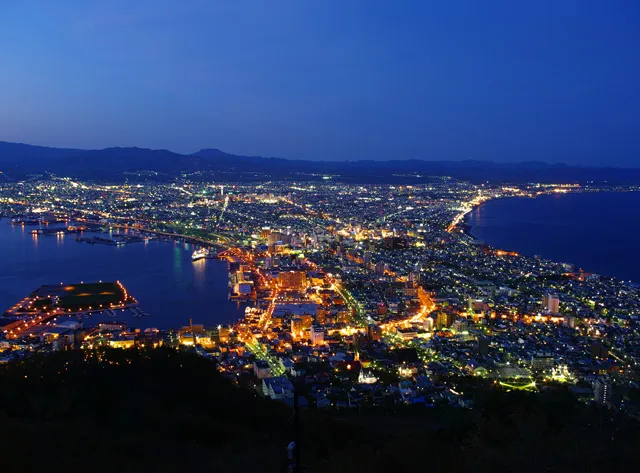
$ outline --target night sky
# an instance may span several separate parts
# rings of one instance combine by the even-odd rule
[[[0,1],[0,140],[68,147],[140,146],[190,152],[210,146],[234,153],[304,159],[406,159],[523,161],[527,160],[640,167],[640,2],[636,0],[398,0],[178,0],[55,0]]]

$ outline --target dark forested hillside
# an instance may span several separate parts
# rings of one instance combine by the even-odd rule
[[[191,354],[169,349],[58,353],[0,367],[0,449],[3,471],[105,471],[170,472],[177,471],[275,472],[286,471],[286,446],[293,437],[292,411],[285,405],[259,398],[253,391],[235,386],[217,372],[214,363]],[[526,396],[488,393],[478,397],[478,407],[473,410],[446,408],[427,409],[395,408],[385,411],[304,411],[301,415],[303,472],[499,471],[633,471],[639,462],[635,451],[640,440],[636,422],[576,404],[571,398],[563,395]]]

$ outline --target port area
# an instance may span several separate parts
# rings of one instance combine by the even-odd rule
[[[254,301],[262,301],[270,299],[272,295],[272,289],[266,279],[260,272],[256,265],[254,256],[248,251],[238,248],[230,248],[217,254],[217,258],[228,261],[229,281],[229,299],[243,302]]]
[[[61,235],[75,233],[81,233],[87,230],[87,226],[79,226],[70,225],[61,228],[59,227],[55,227],[51,228],[47,227],[40,227],[29,232],[33,235]]]
[[[48,285],[42,286],[25,298],[7,310],[2,318],[2,325],[1,329],[9,339],[18,338],[60,316],[82,316],[96,312],[107,312],[119,309],[132,308],[138,305],[137,300],[130,295],[126,289],[118,280],[114,282],[108,282]]]
[[[146,240],[141,236],[135,235],[117,234],[113,234],[112,238],[96,237],[98,236],[88,237],[82,237],[78,236],[75,241],[81,242],[85,242],[89,244],[99,244],[116,246],[123,245],[130,243],[144,242],[142,241]]]
[[[112,233],[110,227],[105,227],[100,224],[85,222],[80,222],[72,223],[68,220],[55,220],[42,222],[38,220],[27,220],[25,224],[23,220],[19,220],[17,224],[13,219],[10,223],[14,225],[39,225],[30,231],[31,235],[36,238],[39,236],[61,236],[71,234],[76,234],[76,241],[92,244],[99,244],[117,246],[128,244],[148,241],[154,238],[152,235],[144,235],[140,232],[130,233],[128,229],[124,232],[116,233]],[[109,232],[109,236],[89,236],[84,233],[104,233]],[[59,226],[63,221],[66,226]],[[53,226],[48,225],[53,222]]]

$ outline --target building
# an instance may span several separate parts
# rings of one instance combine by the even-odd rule
[[[314,320],[314,316],[310,314],[306,313],[308,314],[297,315],[299,316],[302,322],[301,323],[301,332],[309,330]]]
[[[280,288],[287,290],[300,290],[304,289],[307,285],[307,279],[305,271],[283,271],[278,274],[278,284]]]
[[[288,398],[293,398],[294,394],[294,388],[290,380],[283,376],[276,377],[264,378],[262,380],[262,391],[264,395],[274,400],[280,400]]]
[[[324,343],[324,330],[319,325],[315,324],[311,325],[310,334],[311,343],[314,345],[320,345]]]
[[[316,312],[316,314],[315,321],[319,324],[324,325],[326,322],[326,316],[330,314],[330,311],[324,308],[318,308]]]
[[[538,353],[532,357],[531,368],[535,371],[547,371],[551,370],[554,366],[555,361],[552,353]]]
[[[126,323],[124,322],[100,322],[102,323],[98,323],[98,328],[101,330],[114,330],[125,331],[126,329]]]
[[[279,232],[272,232],[268,234],[267,241],[268,245],[275,245],[279,243],[281,244],[282,242],[282,238],[283,234]]]
[[[429,317],[426,317],[426,318],[423,325],[424,325],[424,329],[429,332],[432,332],[434,328],[434,322],[433,318]]]
[[[611,403],[612,387],[610,381],[606,378],[598,378],[594,384],[594,398],[595,402],[604,405]]]
[[[109,346],[113,348],[122,348],[126,349],[131,348],[135,346],[135,338],[131,337],[120,336],[109,341]]]
[[[352,313],[350,309],[342,309],[344,310],[339,310],[336,315],[337,322],[340,323],[349,323],[351,320]]]
[[[576,319],[575,317],[570,315],[565,315],[563,321],[563,326],[569,328],[575,328],[576,324]]]
[[[291,319],[291,333],[293,337],[299,337],[303,330],[303,321],[302,317],[298,316],[296,316]]]
[[[407,282],[405,282],[403,292],[405,297],[412,298],[417,298],[418,296],[419,288],[416,282],[411,280]],[[410,273],[409,277],[411,278],[411,274],[416,274],[414,273]]]
[[[232,295],[243,296],[250,296],[253,290],[253,284],[250,282],[242,282],[244,283],[234,284],[232,290]]]
[[[398,249],[403,249],[407,248],[408,244],[407,240],[404,238],[391,236],[384,238],[384,247],[389,250]]]
[[[375,269],[375,273],[379,275],[383,275],[385,272],[387,268],[386,269],[386,264],[382,262],[378,262],[380,263],[376,263],[374,269]]]
[[[227,325],[223,325],[218,327],[219,340],[222,344],[228,342],[231,331],[231,328]]]
[[[559,299],[557,295],[548,294],[543,297],[543,305],[545,309],[552,314],[559,314]]]
[[[463,318],[460,318],[454,322],[451,327],[452,330],[456,332],[463,332],[467,331],[469,327],[469,323],[467,319]]]
[[[291,241],[290,235],[284,233],[278,232],[273,232],[268,235],[267,241],[268,245],[280,245],[289,244]]]
[[[413,328],[402,328],[396,327],[396,332],[402,339],[403,340],[411,340],[417,336],[418,334],[417,330]]]
[[[256,360],[253,367],[255,376],[259,379],[263,379],[272,377],[272,374],[270,366],[266,361]]]
[[[367,335],[370,340],[374,341],[378,341],[381,339],[382,333],[382,329],[376,324],[369,324],[367,327]]]
[[[449,328],[453,325],[454,315],[448,312],[442,311],[437,314],[436,325],[437,329]]]

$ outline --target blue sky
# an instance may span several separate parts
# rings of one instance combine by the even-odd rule
[[[588,164],[640,165],[640,2],[633,0],[478,1],[474,0],[319,0],[181,0],[78,0],[0,2],[0,140],[55,146],[94,148],[113,146],[138,146],[190,152],[209,146],[235,153],[306,159],[483,159],[499,161],[534,160]]]

